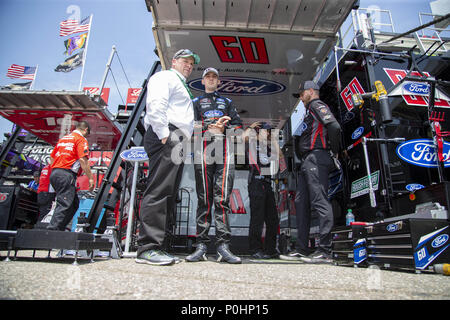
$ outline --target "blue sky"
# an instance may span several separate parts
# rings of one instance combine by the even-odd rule
[[[78,90],[81,73],[81,67],[69,73],[54,72],[54,68],[68,57],[64,55],[64,40],[69,37],[59,37],[59,23],[79,11],[81,19],[93,13],[93,20],[82,86],[100,86],[112,46],[115,45],[132,87],[140,87],[157,57],[153,52],[155,45],[151,28],[152,24],[152,15],[146,10],[145,0],[0,0],[0,23],[2,50],[0,56],[0,86],[25,81],[20,79],[11,79],[6,76],[7,69],[12,64],[31,66],[39,65],[34,90]],[[372,5],[391,10],[397,32],[407,31],[419,25],[418,12],[430,12],[429,0],[361,0],[360,7],[366,8]],[[120,93],[125,101],[128,84],[116,57],[111,67],[119,85]],[[110,88],[110,103],[109,110],[114,113],[122,101],[110,75],[105,86]],[[11,130],[12,123],[0,116],[0,141],[3,141],[3,133]]]

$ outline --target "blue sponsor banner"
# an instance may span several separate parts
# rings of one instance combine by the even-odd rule
[[[252,96],[269,95],[283,92],[286,88],[284,85],[274,81],[264,79],[245,77],[220,77],[221,83],[218,87],[217,92],[220,94],[228,95],[245,96]],[[188,86],[192,89],[202,91],[205,89],[202,83],[201,84],[202,79],[195,79],[188,82]]]
[[[409,163],[417,166],[433,168],[437,168],[437,164],[438,156],[435,149],[432,139],[416,139],[407,141],[399,145],[396,150],[397,155],[403,160]],[[445,161],[444,164],[445,167],[450,167],[450,143],[444,141],[443,149],[443,153]]]

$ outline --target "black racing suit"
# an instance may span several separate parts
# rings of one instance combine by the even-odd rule
[[[229,201],[233,186],[234,178],[234,149],[232,144],[233,140],[227,135],[242,127],[242,122],[231,100],[221,96],[216,92],[194,98],[193,102],[196,126],[194,130],[194,164],[197,196],[198,200],[197,209],[197,242],[208,243],[210,240],[208,235],[211,224],[211,214],[213,204],[215,208],[214,212],[216,239],[216,245],[223,243],[229,243],[231,239],[231,232],[229,224],[228,215],[231,211]],[[223,134],[211,134],[208,130],[208,125],[212,124],[223,116],[228,116],[232,119],[227,123]]]
[[[270,159],[271,153],[269,140],[269,146],[262,146],[259,142],[255,143],[255,148],[247,144],[247,153],[249,166],[248,191],[250,202],[250,206],[251,214],[249,228],[249,248],[251,255],[261,251],[269,255],[276,254],[276,240],[279,222],[278,215],[274,193],[272,188],[270,170]],[[264,223],[266,226],[264,245],[262,239],[262,234]]]
[[[340,146],[340,138],[341,130],[339,124],[327,105],[319,99],[315,99],[306,104],[306,113],[303,124],[304,131],[300,135],[295,137],[295,149],[297,157],[301,160],[300,169],[298,173],[297,190],[295,199],[298,237],[297,242],[297,248],[300,252],[307,253],[310,230],[311,215],[317,215],[319,218],[319,231],[320,235],[319,244],[319,249],[327,253],[331,252],[331,231],[334,220],[332,208],[328,198],[329,172],[333,169],[334,163],[331,157],[330,150],[334,153],[338,153]]]

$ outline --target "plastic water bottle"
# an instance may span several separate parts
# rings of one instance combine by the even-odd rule
[[[355,220],[355,217],[352,212],[352,209],[348,209],[348,211],[346,215],[346,226],[350,226],[352,222],[356,221]]]

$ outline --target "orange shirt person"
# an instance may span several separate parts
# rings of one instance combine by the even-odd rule
[[[92,173],[89,166],[88,157],[89,151],[88,142],[86,138],[90,132],[90,124],[86,121],[80,121],[73,132],[61,138],[55,147],[50,156],[51,169],[50,182],[56,193],[56,205],[53,216],[47,229],[63,231],[72,218],[79,206],[79,201],[76,189],[76,180],[83,170],[89,179],[89,190],[92,191],[94,187],[94,181]]]

